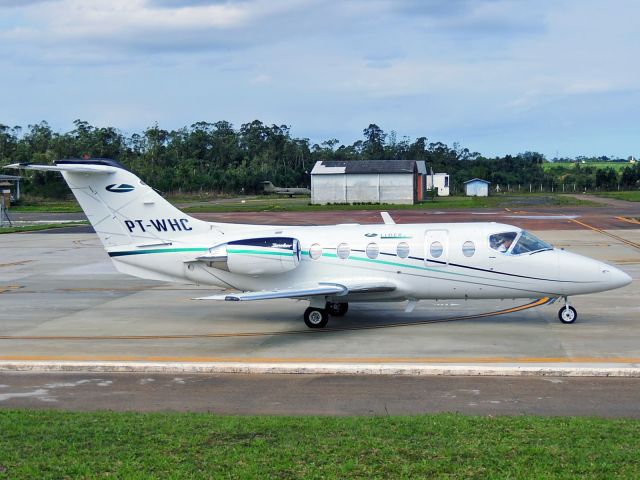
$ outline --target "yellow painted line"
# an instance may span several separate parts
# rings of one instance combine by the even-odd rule
[[[311,335],[327,334],[335,332],[367,330],[414,326],[465,320],[469,320],[518,312],[546,304],[550,297],[544,297],[526,304],[497,311],[464,316],[406,322],[388,323],[390,324],[358,325],[343,327],[281,331],[211,333],[191,334],[145,335],[106,335],[84,336],[62,335],[1,335],[0,340],[39,340],[72,341],[84,340],[89,341],[120,340],[164,340],[187,339],[220,338],[249,337],[307,334]]]
[[[10,292],[18,290],[24,287],[25,286],[19,285],[3,285],[5,286],[0,285],[0,294],[8,292]]]
[[[19,266],[23,265],[27,263],[33,262],[33,260],[21,260],[23,261],[19,261],[13,262],[0,264],[0,268],[5,267],[15,266]]]
[[[616,216],[615,218],[622,221],[634,224],[640,225],[640,221],[637,220],[633,218],[622,217],[620,216]]]
[[[572,219],[570,220],[593,231],[597,232],[615,239],[636,249],[640,249],[640,244],[623,238],[617,235],[612,234],[596,227],[587,224],[576,219]]]
[[[358,364],[362,363],[387,364],[472,364],[480,363],[489,364],[524,363],[528,364],[571,363],[595,363],[640,364],[640,357],[207,357],[159,356],[69,355],[11,355],[9,356],[0,356],[0,361],[64,361],[87,362],[157,362],[180,363],[248,363],[253,364],[276,363],[280,364],[297,363],[309,363],[320,364],[325,363]]]

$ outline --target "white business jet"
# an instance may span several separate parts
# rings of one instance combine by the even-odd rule
[[[347,311],[349,302],[408,301],[405,311],[412,311],[419,299],[479,299],[536,298],[565,299],[558,318],[564,323],[573,323],[578,315],[568,301],[568,296],[605,291],[625,286],[631,282],[631,277],[619,269],[599,261],[558,249],[517,227],[496,223],[459,223],[395,224],[387,212],[382,213],[383,224],[316,226],[270,226],[205,222],[184,214],[117,162],[109,159],[75,160],[60,160],[53,165],[13,164],[13,168],[61,172],[118,270],[137,277],[172,282],[212,285],[240,292],[208,296],[200,300],[246,301],[283,298],[307,299],[310,303],[303,316],[309,328],[324,328],[330,316],[343,316]]]

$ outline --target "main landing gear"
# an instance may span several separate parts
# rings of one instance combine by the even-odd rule
[[[312,305],[304,311],[304,323],[310,328],[324,328],[327,324],[330,316],[342,317],[348,312],[348,303],[342,303],[326,302],[323,308]]]
[[[565,324],[571,324],[575,322],[577,318],[577,313],[576,309],[569,305],[568,298],[565,297],[565,305],[559,310],[558,315],[561,322]]]

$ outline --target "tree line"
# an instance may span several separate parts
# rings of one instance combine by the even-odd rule
[[[620,172],[577,164],[575,168],[543,170],[542,165],[546,160],[542,153],[532,152],[488,158],[455,143],[451,146],[422,137],[412,140],[407,137],[398,138],[395,130],[388,133],[373,123],[363,130],[363,138],[351,144],[342,144],[336,138],[312,144],[309,139],[292,137],[289,125],[267,125],[256,119],[237,128],[227,121],[199,122],[174,130],[161,129],[157,124],[141,132],[128,135],[113,127],[96,127],[82,120],[75,120],[73,131],[57,133],[45,121],[25,127],[0,125],[0,165],[22,162],[49,163],[62,158],[99,157],[116,159],[151,185],[165,192],[257,193],[262,191],[261,182],[267,180],[282,186],[309,186],[310,172],[317,160],[338,160],[397,159],[425,160],[430,170],[449,173],[454,192],[463,192],[463,181],[478,177],[501,186],[545,185],[576,184],[578,189],[593,189],[638,188],[640,184],[640,165],[630,165]],[[32,181],[25,183],[25,191],[42,196],[61,197],[68,195],[68,190],[58,174],[47,172],[32,172]]]

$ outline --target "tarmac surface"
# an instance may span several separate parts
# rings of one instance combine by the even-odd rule
[[[519,310],[496,316],[461,317],[507,310],[528,303],[524,300],[448,301],[422,301],[411,314],[403,314],[403,304],[354,304],[343,319],[332,319],[326,331],[307,330],[301,319],[306,302],[287,300],[240,303],[194,302],[191,298],[212,293],[213,288],[165,284],[121,275],[114,269],[95,235],[83,233],[0,235],[0,363],[25,361],[142,362],[224,362],[300,364],[438,365],[595,368],[618,367],[640,369],[640,227],[632,221],[640,216],[640,206],[599,208],[569,207],[562,210],[518,211],[394,211],[397,223],[451,221],[498,221],[525,227],[554,245],[619,266],[636,280],[624,289],[571,298],[580,316],[574,325],[562,325],[557,319],[558,305]],[[458,377],[446,385],[441,377],[420,378],[387,376],[354,376],[270,375],[266,377],[200,374],[191,376],[194,390],[179,393],[165,404],[159,401],[157,409],[175,409],[176,405],[229,413],[267,413],[257,399],[284,405],[272,413],[382,414],[383,399],[396,394],[398,410],[389,413],[445,410],[484,413],[523,413],[637,416],[640,397],[637,378],[579,380],[534,378],[504,379]],[[142,389],[135,374],[93,374],[74,377],[68,383],[100,378],[123,387],[111,396],[97,381],[79,383],[82,388],[63,387],[39,396],[71,397],[93,385],[93,393],[60,402],[61,408],[118,408],[118,398],[130,398],[133,406],[144,403],[142,391],[157,399],[162,395]],[[0,407],[46,405],[34,396],[14,395],[44,389],[56,373],[35,381],[33,374],[0,372]],[[203,219],[221,221],[300,224],[335,223],[336,212],[286,212],[275,214],[200,214]],[[340,222],[380,223],[379,213],[373,211],[341,212]],[[206,403],[235,377],[241,386],[229,390],[229,404]],[[453,390],[478,390],[472,385],[484,385],[479,390],[487,394],[482,405]],[[244,396],[257,398],[256,402],[246,400],[247,409],[230,406]],[[317,384],[308,399],[294,392]],[[159,385],[172,382],[158,373],[149,376]],[[318,408],[324,389],[330,408]],[[343,389],[330,389],[331,382],[343,383]],[[549,395],[549,410],[539,410]],[[262,392],[271,381],[275,387]],[[583,411],[579,405],[592,405]]]
[[[640,378],[563,378],[427,377],[308,375],[227,375],[92,374],[80,373],[48,374],[0,372],[0,408],[23,408],[83,411],[109,410],[118,411],[190,411],[245,415],[408,415],[441,412],[460,412],[477,415],[514,415],[527,414],[551,416],[590,416],[640,418]]]

